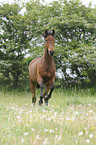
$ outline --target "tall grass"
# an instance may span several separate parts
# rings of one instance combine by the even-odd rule
[[[94,90],[92,91],[91,89],[87,90],[79,90],[77,91],[74,89],[70,90],[55,90],[49,102],[49,106],[45,106],[45,103],[42,107],[38,106],[39,95],[40,93],[41,92],[37,91],[37,102],[34,108],[31,103],[31,93],[27,92],[20,92],[16,91],[8,92],[5,90],[1,90],[0,99],[0,144],[3,145],[14,145],[12,144],[21,145],[21,144],[28,145],[61,145],[83,145],[90,144],[94,145],[96,142],[96,94]]]

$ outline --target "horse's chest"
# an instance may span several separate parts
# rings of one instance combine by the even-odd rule
[[[48,77],[48,78],[52,77],[52,73],[50,72],[46,72],[46,71],[43,73],[43,77]]]
[[[47,81],[48,80],[53,78],[54,76],[54,70],[46,69],[48,70],[44,70],[42,73],[42,77],[45,78],[43,79]]]
[[[44,82],[47,82],[51,80],[55,77],[55,64],[53,63],[49,63],[51,64],[48,64],[44,65],[46,64],[42,65],[42,66],[39,71],[40,76],[43,78]]]

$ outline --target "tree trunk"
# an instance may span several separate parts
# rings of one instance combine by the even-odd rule
[[[18,75],[14,74],[12,74],[13,80],[12,84],[13,88],[17,88],[18,84]]]

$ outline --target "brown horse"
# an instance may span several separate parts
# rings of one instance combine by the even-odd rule
[[[39,58],[37,58],[31,61],[30,65],[29,66],[29,73],[30,81],[32,96],[32,103],[35,104],[36,100],[36,95],[35,93],[37,84],[41,85],[40,86],[41,92],[39,103],[39,105],[42,105],[43,103],[43,97],[45,101],[46,106],[47,104],[48,106],[48,101],[51,97],[51,95],[54,89],[55,72],[55,64],[53,58],[54,53],[55,37],[54,39],[55,32],[54,30],[50,32],[51,31],[46,30],[44,35],[45,39],[45,48],[43,56]],[[44,83],[46,86],[46,88],[44,93],[43,95]],[[48,95],[48,93],[49,89],[50,91]]]

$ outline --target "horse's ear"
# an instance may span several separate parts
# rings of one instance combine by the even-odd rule
[[[45,39],[48,33],[48,30],[46,29],[44,34],[43,32],[43,37],[44,35]]]
[[[54,37],[55,35],[55,30],[53,28],[52,33]]]
[[[48,31],[46,28],[45,33],[46,36],[48,32]]]

